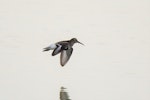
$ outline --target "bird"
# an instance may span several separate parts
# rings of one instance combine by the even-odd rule
[[[65,90],[66,88],[65,87],[61,87],[60,94],[60,100],[72,100],[70,99],[69,99],[69,95],[68,94]]]
[[[73,46],[76,42],[77,43],[84,45],[84,44],[80,42],[75,38],[71,38],[73,39],[62,41],[60,41],[52,44],[47,47],[46,46],[43,50],[43,52],[51,50],[53,50],[52,55],[53,56],[54,56],[60,53],[60,64],[62,67],[67,63],[71,56],[73,51]]]

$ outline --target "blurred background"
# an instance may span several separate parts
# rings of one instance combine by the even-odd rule
[[[59,100],[59,94],[61,86],[67,87],[72,100],[150,100],[150,25],[150,1],[148,0],[98,0],[54,0],[56,1],[48,0],[0,0],[0,100]],[[59,61],[59,55],[54,57],[51,56],[51,51],[42,53],[42,49],[47,46],[58,41],[71,39],[71,38],[75,37],[80,41],[86,45],[84,46],[75,43],[73,54],[68,63],[63,67],[60,66]]]

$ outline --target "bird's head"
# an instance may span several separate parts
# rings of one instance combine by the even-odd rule
[[[66,89],[66,88],[62,86],[61,89]]]
[[[75,43],[79,43],[83,45],[85,45],[83,43],[79,42],[76,38],[72,38],[71,41],[73,41]]]

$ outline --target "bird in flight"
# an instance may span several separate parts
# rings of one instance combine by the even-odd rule
[[[53,56],[57,55],[57,54],[61,53],[60,56],[60,62],[61,66],[63,66],[67,63],[71,56],[73,51],[73,46],[75,43],[79,43],[83,45],[85,45],[83,43],[79,42],[76,38],[72,38],[72,39],[64,41],[57,42],[53,44],[52,44],[49,46],[44,48],[43,51],[46,51],[53,50],[52,55]]]

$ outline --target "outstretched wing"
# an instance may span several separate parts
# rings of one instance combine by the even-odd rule
[[[61,52],[63,50],[67,48],[65,48],[67,44],[67,42],[65,41],[60,41],[62,42],[57,42],[56,45],[57,46],[54,50],[52,54],[52,56],[54,56]]]
[[[62,51],[61,47],[63,47],[61,45],[57,44],[57,46],[54,50],[52,54],[52,56],[54,56],[61,52]]]
[[[73,51],[73,48],[69,48],[71,49],[64,50],[61,52],[60,59],[60,64],[63,66],[67,63],[71,56]]]

